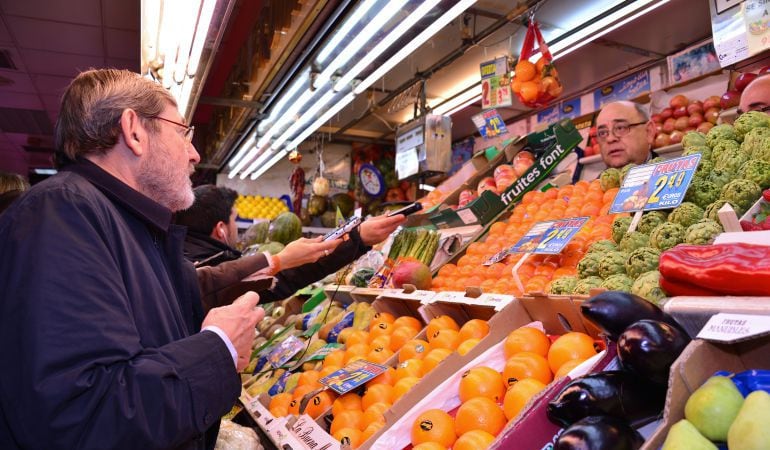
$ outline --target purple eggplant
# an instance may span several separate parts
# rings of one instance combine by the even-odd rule
[[[681,329],[680,325],[671,317],[654,304],[640,297],[626,292],[616,291],[605,291],[581,303],[581,311],[584,317],[594,323],[612,339],[616,340],[627,327],[637,321],[647,319],[662,321]]]
[[[617,353],[623,367],[654,383],[667,385],[670,367],[690,341],[689,337],[677,328],[666,323],[654,320],[641,320],[629,326],[618,338]]]
[[[577,422],[566,429],[558,438],[554,446],[554,450],[638,450],[644,442],[644,438],[625,421],[616,417],[608,416],[591,416]]]
[[[570,381],[547,407],[547,414],[550,420],[562,426],[569,425],[589,416],[604,415],[619,417],[635,425],[644,424],[661,413],[665,402],[666,392],[665,388],[650,383],[627,371],[608,371],[583,376]]]

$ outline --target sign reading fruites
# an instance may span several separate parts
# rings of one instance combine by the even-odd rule
[[[319,380],[320,383],[330,388],[341,395],[354,389],[360,386],[386,371],[387,367],[363,360],[357,360]]]
[[[534,225],[514,246],[510,248],[510,252],[515,253],[559,254],[585,224],[589,218],[587,217],[578,217],[553,221],[539,222]]]
[[[636,167],[629,170],[611,206],[610,213],[617,213],[674,208],[681,205],[701,158],[701,154],[694,154],[654,164],[649,164]]]

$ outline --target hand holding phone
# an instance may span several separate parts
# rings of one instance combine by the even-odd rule
[[[392,211],[388,213],[388,218],[396,215],[402,214],[406,216],[416,212],[422,210],[422,204],[418,202],[415,202],[411,204],[397,210]]]

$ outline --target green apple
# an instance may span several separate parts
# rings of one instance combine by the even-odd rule
[[[661,450],[718,450],[717,446],[707,439],[687,420],[683,419],[678,422],[671,427]]]
[[[690,396],[685,405],[685,418],[694,425],[702,435],[712,441],[722,442],[726,441],[729,428],[735,418],[738,414],[745,399],[730,378],[719,376],[714,376],[709,379]]]

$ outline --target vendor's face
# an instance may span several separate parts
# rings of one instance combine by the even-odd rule
[[[603,161],[609,167],[620,168],[629,163],[643,164],[647,160],[650,154],[651,145],[655,134],[655,125],[650,121],[645,121],[641,115],[633,106],[620,103],[613,103],[606,106],[598,115],[596,124],[598,140]]]

